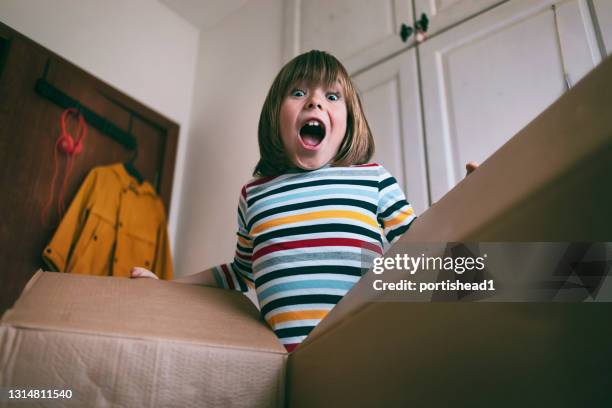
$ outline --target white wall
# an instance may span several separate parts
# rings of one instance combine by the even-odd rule
[[[201,32],[200,48],[184,184],[176,254],[177,275],[194,273],[215,265],[232,260],[235,247],[237,221],[236,208],[241,186],[251,178],[252,171],[258,159],[257,126],[262,105],[268,90],[282,63],[282,29],[283,13],[282,0],[259,0],[250,1],[213,27]]]
[[[199,30],[156,0],[2,0],[0,4],[0,21],[6,24],[128,95],[180,124],[179,142],[172,203],[169,219],[169,232],[174,254],[176,252],[176,226],[178,221],[186,145],[189,127],[198,48]]]

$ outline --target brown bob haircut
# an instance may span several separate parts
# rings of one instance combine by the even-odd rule
[[[331,162],[331,166],[347,166],[368,163],[374,152],[374,141],[368,124],[363,112],[360,100],[346,70],[334,56],[322,51],[313,50],[296,57],[286,64],[277,75],[266,97],[260,116],[258,128],[258,139],[260,154],[260,159],[254,170],[254,176],[274,176],[282,174],[294,166],[286,156],[280,132],[280,111],[282,102],[295,84],[302,81],[311,84],[323,84],[328,87],[338,81],[342,89],[347,109],[347,130],[338,152]]]

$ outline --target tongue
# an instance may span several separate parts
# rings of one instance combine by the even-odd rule
[[[321,142],[321,138],[319,136],[310,134],[302,134],[301,137],[305,145],[310,146],[316,146]]]

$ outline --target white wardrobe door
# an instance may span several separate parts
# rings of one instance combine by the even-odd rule
[[[399,35],[402,22],[412,26],[412,0],[288,0],[286,7],[287,24],[294,29],[285,31],[288,45],[295,48],[291,54],[295,55],[313,49],[318,49],[330,52],[338,58],[351,73],[372,64],[405,47],[410,43],[403,43]],[[409,40],[414,41],[414,35]]]
[[[434,202],[438,200],[465,176],[464,164],[469,161],[483,161],[566,91],[565,71],[574,82],[595,65],[590,48],[592,28],[585,25],[589,22],[577,14],[566,13],[559,19],[559,10],[553,11],[553,1],[516,0],[503,4],[422,44],[421,51],[423,98],[431,195]],[[563,39],[569,36],[573,39],[571,44],[559,44]],[[575,50],[582,43],[583,50],[564,53],[564,48]],[[564,8],[571,2],[560,2]]]
[[[606,51],[607,55],[610,55],[612,52],[612,0],[592,0],[596,17],[600,28],[603,41]]]
[[[417,20],[421,18],[422,12],[426,14],[429,20],[429,24],[428,35],[431,36],[459,22],[477,14],[482,11],[500,4],[508,0],[414,0],[415,8],[415,15]]]
[[[353,81],[359,90],[365,113],[376,143],[376,152],[372,161],[382,164],[398,181],[403,188],[409,201],[418,215],[429,207],[423,136],[422,132],[415,50],[411,49],[354,77]]]
[[[602,56],[597,44],[597,40],[594,27],[588,5],[586,0],[572,0],[556,3],[556,8],[557,20],[561,49],[569,86],[572,86],[588,73],[595,66],[601,62]]]

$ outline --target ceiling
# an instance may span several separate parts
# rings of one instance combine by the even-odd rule
[[[158,0],[163,4],[200,29],[204,30],[213,26],[247,3],[248,0]]]

